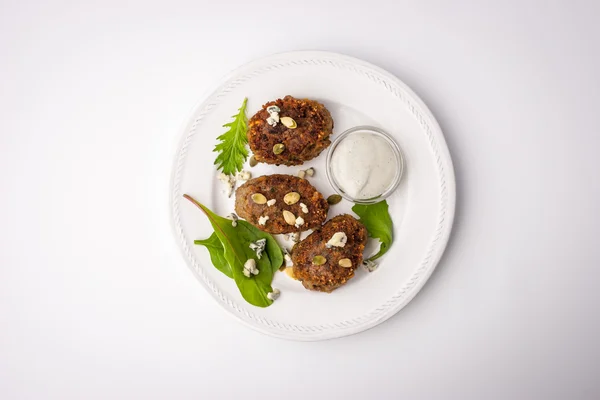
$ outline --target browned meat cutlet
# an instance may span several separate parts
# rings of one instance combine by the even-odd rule
[[[235,205],[236,213],[250,223],[263,231],[275,234],[298,232],[319,227],[325,221],[329,207],[328,203],[318,191],[305,179],[289,175],[276,174],[263,176],[250,180],[236,190],[236,200]],[[305,222],[298,227],[287,222],[284,217],[284,210],[292,213],[294,218],[301,217]],[[299,199],[293,204],[287,205],[283,198],[291,192],[299,193]],[[253,195],[264,195],[264,199],[259,196],[259,203],[252,199]],[[268,217],[264,225],[259,224],[260,217]],[[264,201],[275,200],[274,204],[264,203]]]
[[[247,134],[249,145],[257,161],[269,164],[299,165],[318,156],[331,143],[329,139],[333,128],[333,119],[325,106],[316,101],[307,99],[297,99],[291,96],[287,96],[282,99],[266,103],[249,121],[249,128]],[[266,122],[269,115],[266,108],[273,105],[280,107],[279,117],[291,117],[297,124],[296,129],[288,128],[280,122],[273,127]],[[274,154],[273,149],[276,144],[283,144],[286,148],[279,154]]]
[[[354,272],[363,262],[363,253],[367,240],[367,231],[363,224],[350,215],[344,214],[335,217],[293,247],[291,254],[295,278],[301,281],[305,288],[318,291],[329,292],[343,285],[354,276]],[[343,247],[333,246],[327,249],[326,244],[336,232],[344,232],[347,237],[347,241]],[[344,267],[339,264],[341,259],[350,259],[351,267]],[[325,263],[321,265],[314,264],[316,256],[324,257]]]

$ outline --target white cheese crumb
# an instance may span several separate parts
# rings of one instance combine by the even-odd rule
[[[265,225],[267,220],[269,220],[269,216],[260,216],[258,221],[259,225],[263,225],[263,226]]]
[[[249,248],[255,251],[258,259],[261,259],[266,243],[266,240],[267,239],[263,238],[249,244]]]
[[[295,223],[295,227],[298,228],[304,224],[305,222],[303,218],[299,216],[299,217],[296,218]]]
[[[245,262],[244,266],[243,273],[246,277],[250,277],[252,275],[258,275],[259,271],[257,267],[256,266],[256,261],[253,259],[249,259]]]
[[[237,226],[238,217],[235,213],[231,213],[231,214],[227,216],[227,220],[228,219],[232,220],[232,226],[235,227]]]
[[[301,209],[303,213],[307,214],[309,211],[308,212],[308,207],[303,203],[301,203],[299,204]]]
[[[280,291],[278,289],[274,288],[273,290],[274,291],[267,294],[267,298],[273,301],[277,299],[280,295]]]
[[[279,115],[280,108],[276,106],[270,106],[266,109],[269,114],[269,116],[266,120],[268,124],[275,127],[280,120]]]
[[[268,206],[272,206],[276,203],[276,199],[271,199],[267,201],[267,204]]]
[[[230,197],[233,192],[233,190],[236,181],[234,176],[229,175],[225,175],[227,174],[221,172],[218,176],[218,179],[222,182],[227,185],[225,192],[229,198]]]
[[[325,247],[330,248],[334,246],[337,247],[344,247],[347,241],[347,237],[345,233],[343,232],[336,232],[327,243]]]
[[[378,264],[370,260],[364,260],[362,266],[363,264],[364,269],[368,271],[368,272],[372,272],[378,268]]]
[[[276,113],[272,113],[266,120],[268,124],[272,126],[276,126],[279,121],[279,115]]]
[[[293,264],[291,256],[287,248],[282,248],[284,253],[284,258],[286,267],[287,266],[292,266]]]
[[[291,256],[289,254],[285,254],[284,257],[284,258],[286,262],[286,266],[292,266],[293,264],[293,262]]]
[[[241,181],[246,181],[250,179],[252,175],[250,175],[252,174],[248,171],[243,170],[237,174],[236,179],[236,180]]]
[[[291,240],[291,241],[296,243],[299,242],[300,238],[300,233],[298,232],[293,233],[285,234],[284,237],[285,240]]]
[[[229,182],[229,176],[222,172],[218,175],[218,179],[222,182],[227,183]]]

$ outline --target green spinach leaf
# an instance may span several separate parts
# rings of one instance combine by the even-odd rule
[[[234,279],[244,299],[251,304],[260,307],[268,307],[273,301],[267,298],[267,294],[273,291],[271,285],[274,274],[284,261],[281,250],[273,237],[269,234],[261,231],[245,221],[239,220],[236,227],[232,226],[231,220],[216,215],[209,209],[188,195],[183,196],[201,209],[208,218],[224,250],[223,256],[229,265]],[[248,247],[250,243],[263,238],[267,240],[264,253],[261,259],[257,259],[255,252]],[[243,274],[244,264],[250,258],[255,259],[259,274],[248,278]]]
[[[380,257],[386,253],[391,245],[393,240],[393,224],[388,209],[388,204],[384,199],[383,201],[373,204],[368,205],[356,204],[352,207],[352,211],[356,213],[359,217],[360,222],[364,224],[368,232],[371,237],[379,239],[380,243],[379,252],[368,259],[372,261]]]
[[[196,245],[202,245],[206,247],[209,252],[211,260],[214,266],[220,271],[228,277],[233,279],[233,275],[230,267],[224,257],[224,251],[223,246],[217,235],[213,232],[210,237],[204,240],[195,240],[194,243]]]

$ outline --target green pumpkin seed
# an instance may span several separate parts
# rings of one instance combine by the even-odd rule
[[[252,157],[251,155],[249,162],[250,167],[255,167],[258,163],[258,162],[253,155]]]
[[[285,145],[281,143],[280,143],[273,145],[273,153],[277,155],[281,154],[285,149]]]
[[[330,195],[327,199],[328,204],[333,205],[337,204],[342,200],[342,196],[338,194],[332,194],[334,195]]]
[[[322,265],[326,263],[326,258],[322,256],[318,255],[316,256],[314,256],[312,262],[315,265]]]
[[[296,218],[293,213],[287,210],[284,210],[283,213],[284,220],[285,220],[287,224],[291,225],[295,225],[296,221]]]
[[[297,128],[297,124],[295,120],[290,117],[281,117],[280,120],[281,123],[288,128],[293,129]]]
[[[343,258],[345,259],[340,259],[338,263],[341,267],[348,268],[352,267],[352,261],[348,258]]]
[[[298,202],[300,198],[300,194],[296,192],[289,192],[291,193],[287,193],[284,197],[284,202],[288,205],[292,205]]]
[[[267,201],[266,197],[262,194],[260,193],[256,193],[251,196],[251,197],[254,203],[259,204],[265,204]]]

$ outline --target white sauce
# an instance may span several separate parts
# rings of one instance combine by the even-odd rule
[[[393,150],[384,139],[366,132],[356,132],[343,139],[337,146],[331,160],[333,173],[336,181],[342,190],[355,199],[369,199],[380,195],[384,192],[393,184],[399,167]]]

